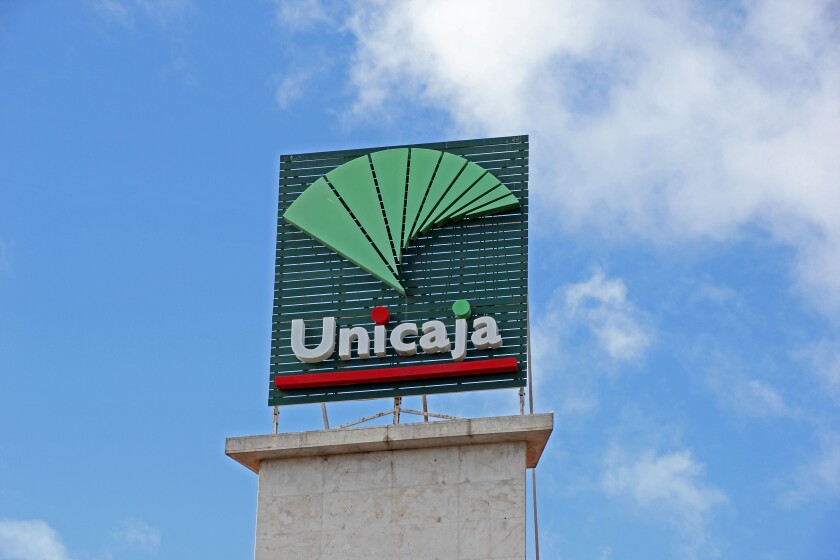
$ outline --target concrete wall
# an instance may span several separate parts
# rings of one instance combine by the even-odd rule
[[[522,441],[264,460],[259,465],[259,488],[255,560],[298,559],[365,559],[482,560],[486,559],[523,560],[525,556],[525,481],[526,443]]]

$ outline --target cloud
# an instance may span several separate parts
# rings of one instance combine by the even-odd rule
[[[820,450],[816,457],[810,462],[799,467],[795,472],[792,488],[782,496],[782,503],[788,506],[797,506],[812,499],[833,499],[840,496],[840,434],[829,432],[825,432],[820,435]]]
[[[104,19],[121,25],[125,27],[131,27],[138,16],[146,16],[163,26],[183,15],[191,8],[190,0],[94,0],[91,4],[93,10]]]
[[[97,0],[91,4],[95,12],[105,19],[127,27],[131,25],[133,20],[133,14],[129,3],[118,0]]]
[[[59,536],[46,522],[38,520],[29,520],[25,521],[6,519],[0,519],[0,560],[68,560],[68,554]]]
[[[565,285],[555,291],[545,311],[538,316],[533,333],[535,361],[542,362],[552,359],[551,352],[563,338],[571,337],[573,329],[581,327],[593,337],[597,344],[597,352],[615,362],[639,360],[651,343],[651,331],[642,324],[641,314],[627,298],[627,287],[621,278],[607,278],[602,270],[596,270],[590,278],[579,283]]]
[[[738,297],[735,291],[725,286],[719,286],[706,283],[702,283],[692,294],[690,298],[692,302],[707,302],[719,305],[724,305],[733,302],[737,302]]]
[[[651,343],[651,337],[638,318],[639,313],[627,299],[627,288],[622,279],[607,279],[602,270],[597,270],[587,281],[564,287],[564,311],[569,318],[580,322],[588,328],[598,341],[602,349],[615,361],[625,361],[638,359]]]
[[[753,324],[738,322],[737,331],[751,334],[743,340],[726,328],[712,328],[700,321],[700,326],[705,332],[675,344],[686,370],[715,401],[722,410],[755,419],[775,420],[780,419],[800,421],[807,420],[817,410],[804,404],[810,396],[803,384],[790,384],[791,375],[800,375],[798,363],[791,364],[789,353],[774,348],[757,350],[754,345]],[[736,322],[749,315],[747,310],[738,309]],[[722,301],[734,300],[736,296],[727,294]],[[717,296],[711,296],[710,301],[717,304]],[[737,308],[739,304],[735,303],[728,306]]]
[[[128,30],[132,29],[136,23],[152,22],[157,30],[165,33],[171,41],[169,59],[164,69],[166,73],[171,73],[180,77],[185,85],[190,87],[198,85],[198,79],[192,69],[186,50],[187,39],[182,24],[187,17],[193,13],[195,6],[191,0],[87,0],[91,9],[105,21],[119,25]]]
[[[810,363],[810,371],[818,382],[823,393],[833,398],[836,402],[840,403],[840,343],[836,340],[823,340],[808,346],[802,354],[807,357],[805,361]]]
[[[280,109],[288,109],[296,102],[303,98],[306,91],[305,89],[307,84],[311,79],[313,75],[311,71],[298,71],[287,74],[281,79],[279,84],[276,89],[275,98],[277,104]]]
[[[341,22],[348,17],[349,6],[345,3],[335,0],[275,0],[274,21],[284,53],[282,71],[271,80],[276,84],[275,101],[281,110],[291,109],[296,103],[315,94],[323,95],[325,91],[335,93],[336,89],[334,76],[337,53],[334,46],[321,40],[307,41],[300,38],[310,33],[320,37],[331,34],[338,34],[342,32]],[[330,85],[326,89],[321,85],[325,79]]]
[[[625,366],[635,364],[643,359],[653,340],[653,330],[646,324],[645,315],[628,299],[626,283],[620,278],[608,278],[602,270],[596,270],[590,277],[582,281],[557,287],[545,307],[534,307],[534,320],[531,336],[535,384],[542,392],[545,384],[551,385],[551,407],[558,407],[560,414],[577,415],[592,412],[600,406],[596,391],[596,375],[562,375],[561,369],[578,372],[615,372]]]
[[[704,466],[696,461],[689,450],[683,450],[660,454],[650,449],[635,455],[629,454],[615,445],[606,453],[601,484],[603,491],[610,496],[624,498],[630,501],[639,512],[670,524],[677,528],[683,537],[683,545],[693,553],[706,544],[706,528],[716,509],[730,501],[725,493],[704,481]]]
[[[335,6],[325,7],[323,3],[318,0],[275,0],[276,9],[275,16],[275,20],[278,26],[292,30],[305,30],[317,25],[330,25],[332,21],[328,14],[335,11]]]
[[[143,521],[137,520],[127,520],[122,523],[118,529],[112,535],[115,541],[127,548],[135,549],[151,553],[155,553],[159,548],[161,539],[159,531]]]
[[[711,352],[703,362],[711,362],[711,369],[707,372],[705,382],[712,394],[721,405],[733,410],[737,413],[755,417],[795,417],[799,414],[788,405],[784,398],[778,391],[765,381],[751,377],[745,372],[743,367],[734,360],[725,358],[718,354]]]
[[[765,414],[774,415],[788,415],[790,412],[782,396],[774,389],[768,385],[756,379],[750,379],[737,386],[736,389],[739,398],[751,403],[758,410]]]
[[[0,518],[0,560],[70,560],[70,557],[57,532],[46,522],[39,520],[13,520]],[[128,520],[121,523],[117,529],[110,535],[111,541],[102,550],[102,554],[108,558],[113,557],[112,548],[122,551],[135,551],[150,555],[156,555],[160,547],[161,538],[159,531],[145,522],[138,520]]]
[[[514,11],[502,0],[477,4],[467,1],[411,0],[400,2],[357,2],[346,27],[355,35],[356,47],[350,72],[356,92],[352,113],[361,118],[379,118],[384,107],[390,113],[419,104],[448,114],[459,134],[508,134],[528,131],[532,137],[532,181],[538,225],[572,231],[588,228],[619,237],[630,235],[658,245],[696,239],[715,242],[748,237],[758,231],[796,250],[796,279],[811,301],[829,314],[840,306],[840,162],[832,148],[840,144],[840,46],[834,30],[836,3],[760,0],[743,5],[700,6],[687,2],[522,0]]]

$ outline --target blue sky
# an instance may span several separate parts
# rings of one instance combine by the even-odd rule
[[[840,189],[840,76],[836,2],[524,2],[512,4],[455,2],[255,2],[226,6],[182,0],[93,0],[86,2],[0,2],[0,503],[0,560],[247,558],[252,554],[257,477],[223,455],[224,437],[269,432],[272,414],[266,405],[278,161],[280,154],[527,133],[531,140],[531,263],[536,409],[555,412],[556,429],[538,470],[541,547],[544,557],[574,559],[697,558],[830,559],[840,550]],[[467,416],[517,413],[514,391],[430,397],[433,410]],[[282,409],[284,430],[318,429],[322,421],[317,405]],[[334,424],[385,408],[387,401],[329,405]]]

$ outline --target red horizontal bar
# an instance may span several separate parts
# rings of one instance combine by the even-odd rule
[[[276,388],[283,390],[291,390],[379,383],[424,380],[463,376],[514,372],[518,370],[517,360],[513,357],[499,358],[447,363],[360,370],[346,370],[326,373],[302,374],[285,376],[277,375],[274,380]]]

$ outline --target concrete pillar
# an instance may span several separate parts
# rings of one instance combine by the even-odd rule
[[[423,559],[482,560],[486,559],[525,560],[526,522],[525,468],[535,466],[553,428],[552,414],[533,415],[419,423],[234,438],[227,439],[226,454],[259,474],[255,560],[300,559]]]

